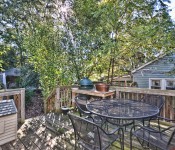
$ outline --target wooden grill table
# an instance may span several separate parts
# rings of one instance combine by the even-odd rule
[[[114,93],[115,95],[115,90],[110,90],[107,92],[101,92],[94,90],[96,89],[88,90],[81,90],[77,88],[72,88],[72,101],[74,104],[74,100],[77,94],[84,94],[94,96],[100,97],[104,99],[104,98],[109,97],[113,98]]]

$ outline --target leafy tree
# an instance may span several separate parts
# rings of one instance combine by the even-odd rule
[[[47,12],[48,10],[47,5],[47,1],[42,1],[38,0],[34,1],[26,0],[11,0],[5,1],[7,0],[2,0],[0,3],[0,14],[1,18],[0,27],[1,39],[1,43],[6,46],[11,47],[11,53],[13,53],[16,55],[11,55],[11,60],[15,61],[14,66],[19,67],[24,65],[25,64],[26,56],[26,51],[23,47],[22,42],[23,44],[23,38],[25,37],[25,33],[26,29],[30,28],[34,30],[35,29],[35,25],[38,22],[45,20],[50,17]]]
[[[37,85],[33,84],[33,86],[38,86],[38,74],[32,70],[33,64],[34,63],[28,64],[29,55],[23,44],[27,33],[29,29],[33,31],[35,30],[35,26],[40,22],[51,19],[50,15],[48,13],[48,3],[47,1],[43,1],[37,0],[38,1],[22,0],[18,1],[16,0],[12,0],[6,1],[4,0],[0,2],[0,15],[2,20],[0,23],[1,29],[0,27],[1,37],[1,44],[2,42],[1,51],[3,48],[3,53],[0,54],[1,59],[0,66],[1,64],[3,70],[12,67],[16,67],[21,68],[22,72],[22,75],[20,81],[19,79],[20,85],[21,87],[31,86],[31,82],[34,77],[35,80]],[[23,72],[26,71],[25,73]]]
[[[85,7],[83,2],[75,1],[75,8],[76,16],[79,20],[79,24],[81,24],[86,28],[86,22],[93,20],[93,24],[87,25],[93,29],[102,29],[99,38],[106,42],[99,48],[107,49],[106,58],[103,56],[105,63],[108,67],[108,80],[109,82],[109,77],[113,78],[114,75],[119,75],[126,72],[129,72],[136,67],[137,67],[142,63],[151,58],[155,57],[155,54],[165,52],[167,52],[171,44],[171,48],[175,48],[173,43],[174,39],[174,35],[172,35],[174,28],[173,24],[168,13],[167,7],[162,1],[156,0],[152,1],[138,0],[130,1],[108,0],[104,0],[99,2],[92,0],[86,1]],[[109,35],[112,31],[115,35],[115,40],[114,38],[112,43],[109,39]],[[87,9],[92,11],[86,11]],[[95,7],[98,9],[93,9]]]
[[[92,79],[97,79],[103,76],[108,76],[108,83],[112,80],[113,76],[118,76],[129,72],[143,63],[154,58],[156,54],[165,53],[174,48],[175,28],[168,14],[167,7],[162,0],[134,0],[130,1],[124,0],[103,0],[99,1],[95,0],[78,0],[74,1],[70,0],[48,1],[36,1],[12,0],[6,1],[4,0],[0,5],[2,20],[0,29],[2,34],[3,56],[0,54],[3,61],[7,60],[4,54],[9,49],[8,53],[17,54],[17,57],[12,57],[17,61],[14,66],[22,66],[26,69],[26,74],[20,82],[22,86],[26,86],[27,75],[39,78],[40,84],[46,97],[52,89],[58,85],[67,85],[79,80],[84,76],[86,76]],[[111,31],[113,32],[114,38],[110,38]]]

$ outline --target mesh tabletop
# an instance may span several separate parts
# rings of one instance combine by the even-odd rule
[[[12,99],[10,100],[1,100],[0,103],[0,117],[3,116],[9,115],[17,113],[17,110],[15,105]]]
[[[133,119],[148,118],[157,115],[159,112],[159,110],[157,106],[155,106],[141,102],[132,100],[97,100],[87,103],[87,106],[86,106],[89,111],[95,114],[100,115],[106,117],[120,119]]]

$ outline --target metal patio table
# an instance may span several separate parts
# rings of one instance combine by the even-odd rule
[[[150,118],[156,116],[159,112],[159,108],[156,106],[151,105],[146,103],[140,102],[136,100],[122,100],[110,99],[112,100],[106,99],[102,99],[104,100],[95,100],[87,103],[86,108],[87,106],[88,111],[90,111],[90,112],[104,117],[116,119],[129,120],[141,119]]]
[[[101,100],[96,100],[89,102],[88,102],[86,106],[88,111],[95,114],[106,118],[119,120],[123,120],[127,121],[128,120],[130,121],[140,119],[150,118],[155,116],[158,115],[159,111],[159,107],[155,106],[145,103],[136,100],[132,100],[110,99],[103,99]]]

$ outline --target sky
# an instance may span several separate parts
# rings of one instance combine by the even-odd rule
[[[171,2],[172,3],[168,4],[169,8],[173,10],[170,12],[171,19],[172,18],[175,22],[175,0],[170,0]]]

